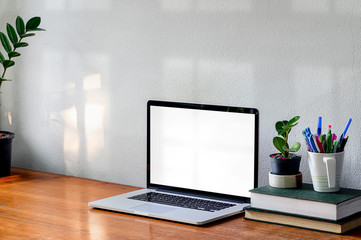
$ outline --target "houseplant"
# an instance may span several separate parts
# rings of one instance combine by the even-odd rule
[[[23,41],[26,38],[30,37],[35,36],[34,31],[41,31],[45,30],[39,27],[41,21],[41,17],[34,17],[29,20],[25,23],[23,19],[19,15],[15,22],[15,29],[11,24],[7,23],[6,28],[6,34],[0,31],[0,40],[2,45],[5,52],[0,51],[0,62],[3,70],[0,76],[0,88],[1,90],[2,83],[6,81],[10,81],[10,79],[6,79],[5,76],[7,69],[15,65],[15,61],[12,59],[21,56],[21,55],[18,51],[19,48],[27,47],[29,44]],[[6,131],[0,131],[0,177],[5,176],[9,176],[10,174],[11,159],[12,141],[16,134]]]
[[[278,134],[279,135],[273,138],[273,143],[276,148],[281,152],[279,153],[275,153],[270,155],[271,159],[270,158],[271,164],[272,174],[281,175],[293,175],[299,173],[299,169],[301,158],[301,156],[292,153],[296,152],[300,149],[301,145],[298,141],[290,147],[288,143],[290,133],[292,128],[296,126],[300,117],[301,116],[296,116],[288,121],[287,120],[279,121],[275,124],[275,128]]]

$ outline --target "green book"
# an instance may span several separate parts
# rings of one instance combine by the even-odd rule
[[[320,193],[313,190],[312,184],[303,184],[301,188],[295,189],[288,189],[274,188],[270,186],[265,186],[250,190],[251,196],[251,206],[256,208],[287,213],[332,220],[339,220],[356,213],[361,212],[361,190],[341,188],[339,192],[331,193]]]
[[[339,234],[344,234],[357,229],[361,228],[361,212],[356,213],[351,216],[336,221],[332,220],[327,220],[318,218],[306,217],[301,215],[291,214],[279,212],[260,209],[255,208],[251,207],[245,207],[245,219],[250,220],[263,222],[282,225],[294,227],[320,231]]]

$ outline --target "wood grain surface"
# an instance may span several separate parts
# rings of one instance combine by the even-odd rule
[[[88,208],[88,202],[139,189],[134,187],[42,172],[13,168],[11,176],[0,178],[0,239],[42,239],[46,240],[65,239],[95,239],[99,240],[108,239],[201,239],[209,240],[214,239],[340,239],[361,239],[361,230],[355,231],[345,236],[336,235],[301,229],[244,220],[242,214],[204,226],[200,227],[136,216]]]

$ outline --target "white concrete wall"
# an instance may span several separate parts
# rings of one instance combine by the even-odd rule
[[[145,187],[146,153],[146,100],[154,99],[255,107],[260,110],[260,169],[259,173],[260,185],[268,184],[267,175],[270,168],[267,155],[276,151],[271,141],[275,134],[274,125],[277,120],[289,119],[297,114],[301,116],[299,126],[292,131],[291,142],[303,141],[301,131],[308,126],[316,130],[318,115],[324,118],[324,129],[329,123],[337,133],[342,132],[349,117],[354,118],[348,133],[349,137],[342,181],[343,186],[360,188],[361,122],[360,100],[361,78],[361,0],[296,0],[282,1],[258,0],[77,0],[1,0],[0,5],[0,30],[5,31],[5,22],[14,22],[18,13],[25,19],[38,15],[42,17],[42,26],[48,30],[28,40],[30,46],[21,50],[23,55],[8,72],[13,82],[4,84],[2,91],[2,129],[16,131],[13,161],[13,166]],[[302,170],[305,182],[311,182],[306,159],[306,151],[304,145],[299,153],[303,155]]]

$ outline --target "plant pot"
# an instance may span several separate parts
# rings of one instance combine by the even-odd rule
[[[281,175],[294,175],[299,173],[300,162],[301,160],[301,156],[292,154],[290,154],[290,157],[286,159],[278,158],[277,158],[273,156],[280,155],[279,153],[275,153],[270,155],[271,168],[271,172],[272,174]]]
[[[10,174],[11,163],[12,145],[13,138],[15,137],[15,134],[11,132],[1,131],[0,130],[0,135],[3,136],[0,140],[0,177],[9,176]]]

